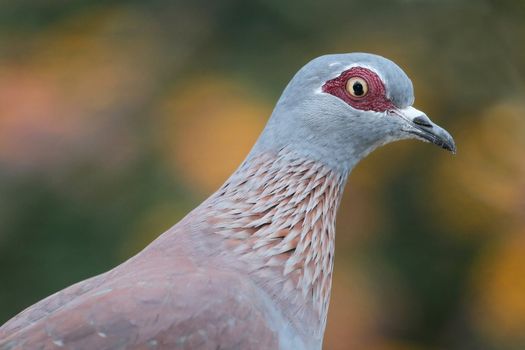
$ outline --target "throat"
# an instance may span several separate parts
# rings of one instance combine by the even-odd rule
[[[334,253],[336,212],[347,176],[347,171],[333,170],[320,162],[307,159],[282,149],[278,154],[264,154],[248,158],[232,176],[208,201],[209,210],[215,214],[206,221],[213,226],[213,232],[222,236],[226,249],[232,253],[253,278],[256,283],[262,287],[279,306],[292,323],[304,328],[306,324],[315,325],[314,329],[304,329],[305,332],[313,332],[322,337],[326,321],[331,285]]]

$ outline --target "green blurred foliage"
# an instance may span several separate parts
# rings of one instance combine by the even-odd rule
[[[338,239],[334,287],[325,344],[325,349],[480,349],[509,350],[525,348],[525,1],[492,0],[268,1],[35,1],[0,1],[0,323],[34,302],[74,282],[106,270],[134,254],[210,194],[238,164],[256,138],[282,89],[296,70],[312,57],[331,52],[367,51],[381,54],[399,63],[414,81],[417,106],[455,135],[459,151],[456,157],[415,142],[403,142],[380,149],[359,165],[351,176],[338,219]]]

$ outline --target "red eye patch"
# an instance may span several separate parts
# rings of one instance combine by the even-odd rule
[[[361,67],[353,67],[343,72],[337,77],[328,81],[323,85],[322,90],[323,92],[328,93],[341,99],[354,108],[360,110],[382,112],[395,108],[394,104],[386,97],[386,91],[383,83],[377,74],[368,69]],[[368,93],[362,97],[356,97],[351,95],[346,88],[347,81],[354,77],[358,77],[364,79],[368,85]]]

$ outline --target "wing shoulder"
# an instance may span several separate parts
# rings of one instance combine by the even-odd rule
[[[211,269],[176,274],[150,273],[148,277],[132,276],[93,289],[0,342],[0,349],[54,349],[58,347],[66,349],[114,349],[118,348],[135,349],[214,349],[218,348],[239,349],[279,349],[278,325],[273,324],[267,303],[250,281],[234,273]]]
[[[105,274],[101,274],[72,285],[45,298],[27,308],[9,320],[0,327],[0,339],[6,338],[8,335],[13,334],[28,326],[53,313],[58,309],[62,307],[78,297],[101,285],[103,282]]]

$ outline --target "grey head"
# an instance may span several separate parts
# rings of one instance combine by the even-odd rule
[[[251,153],[255,154],[267,150],[291,148],[296,152],[321,161],[332,167],[349,170],[361,159],[377,147],[396,140],[415,138],[433,143],[455,153],[455,144],[449,133],[434,123],[422,112],[412,107],[414,100],[413,87],[411,81],[401,68],[391,61],[378,55],[363,53],[325,55],[314,59],[297,72],[285,89],[276,106],[268,123]]]

